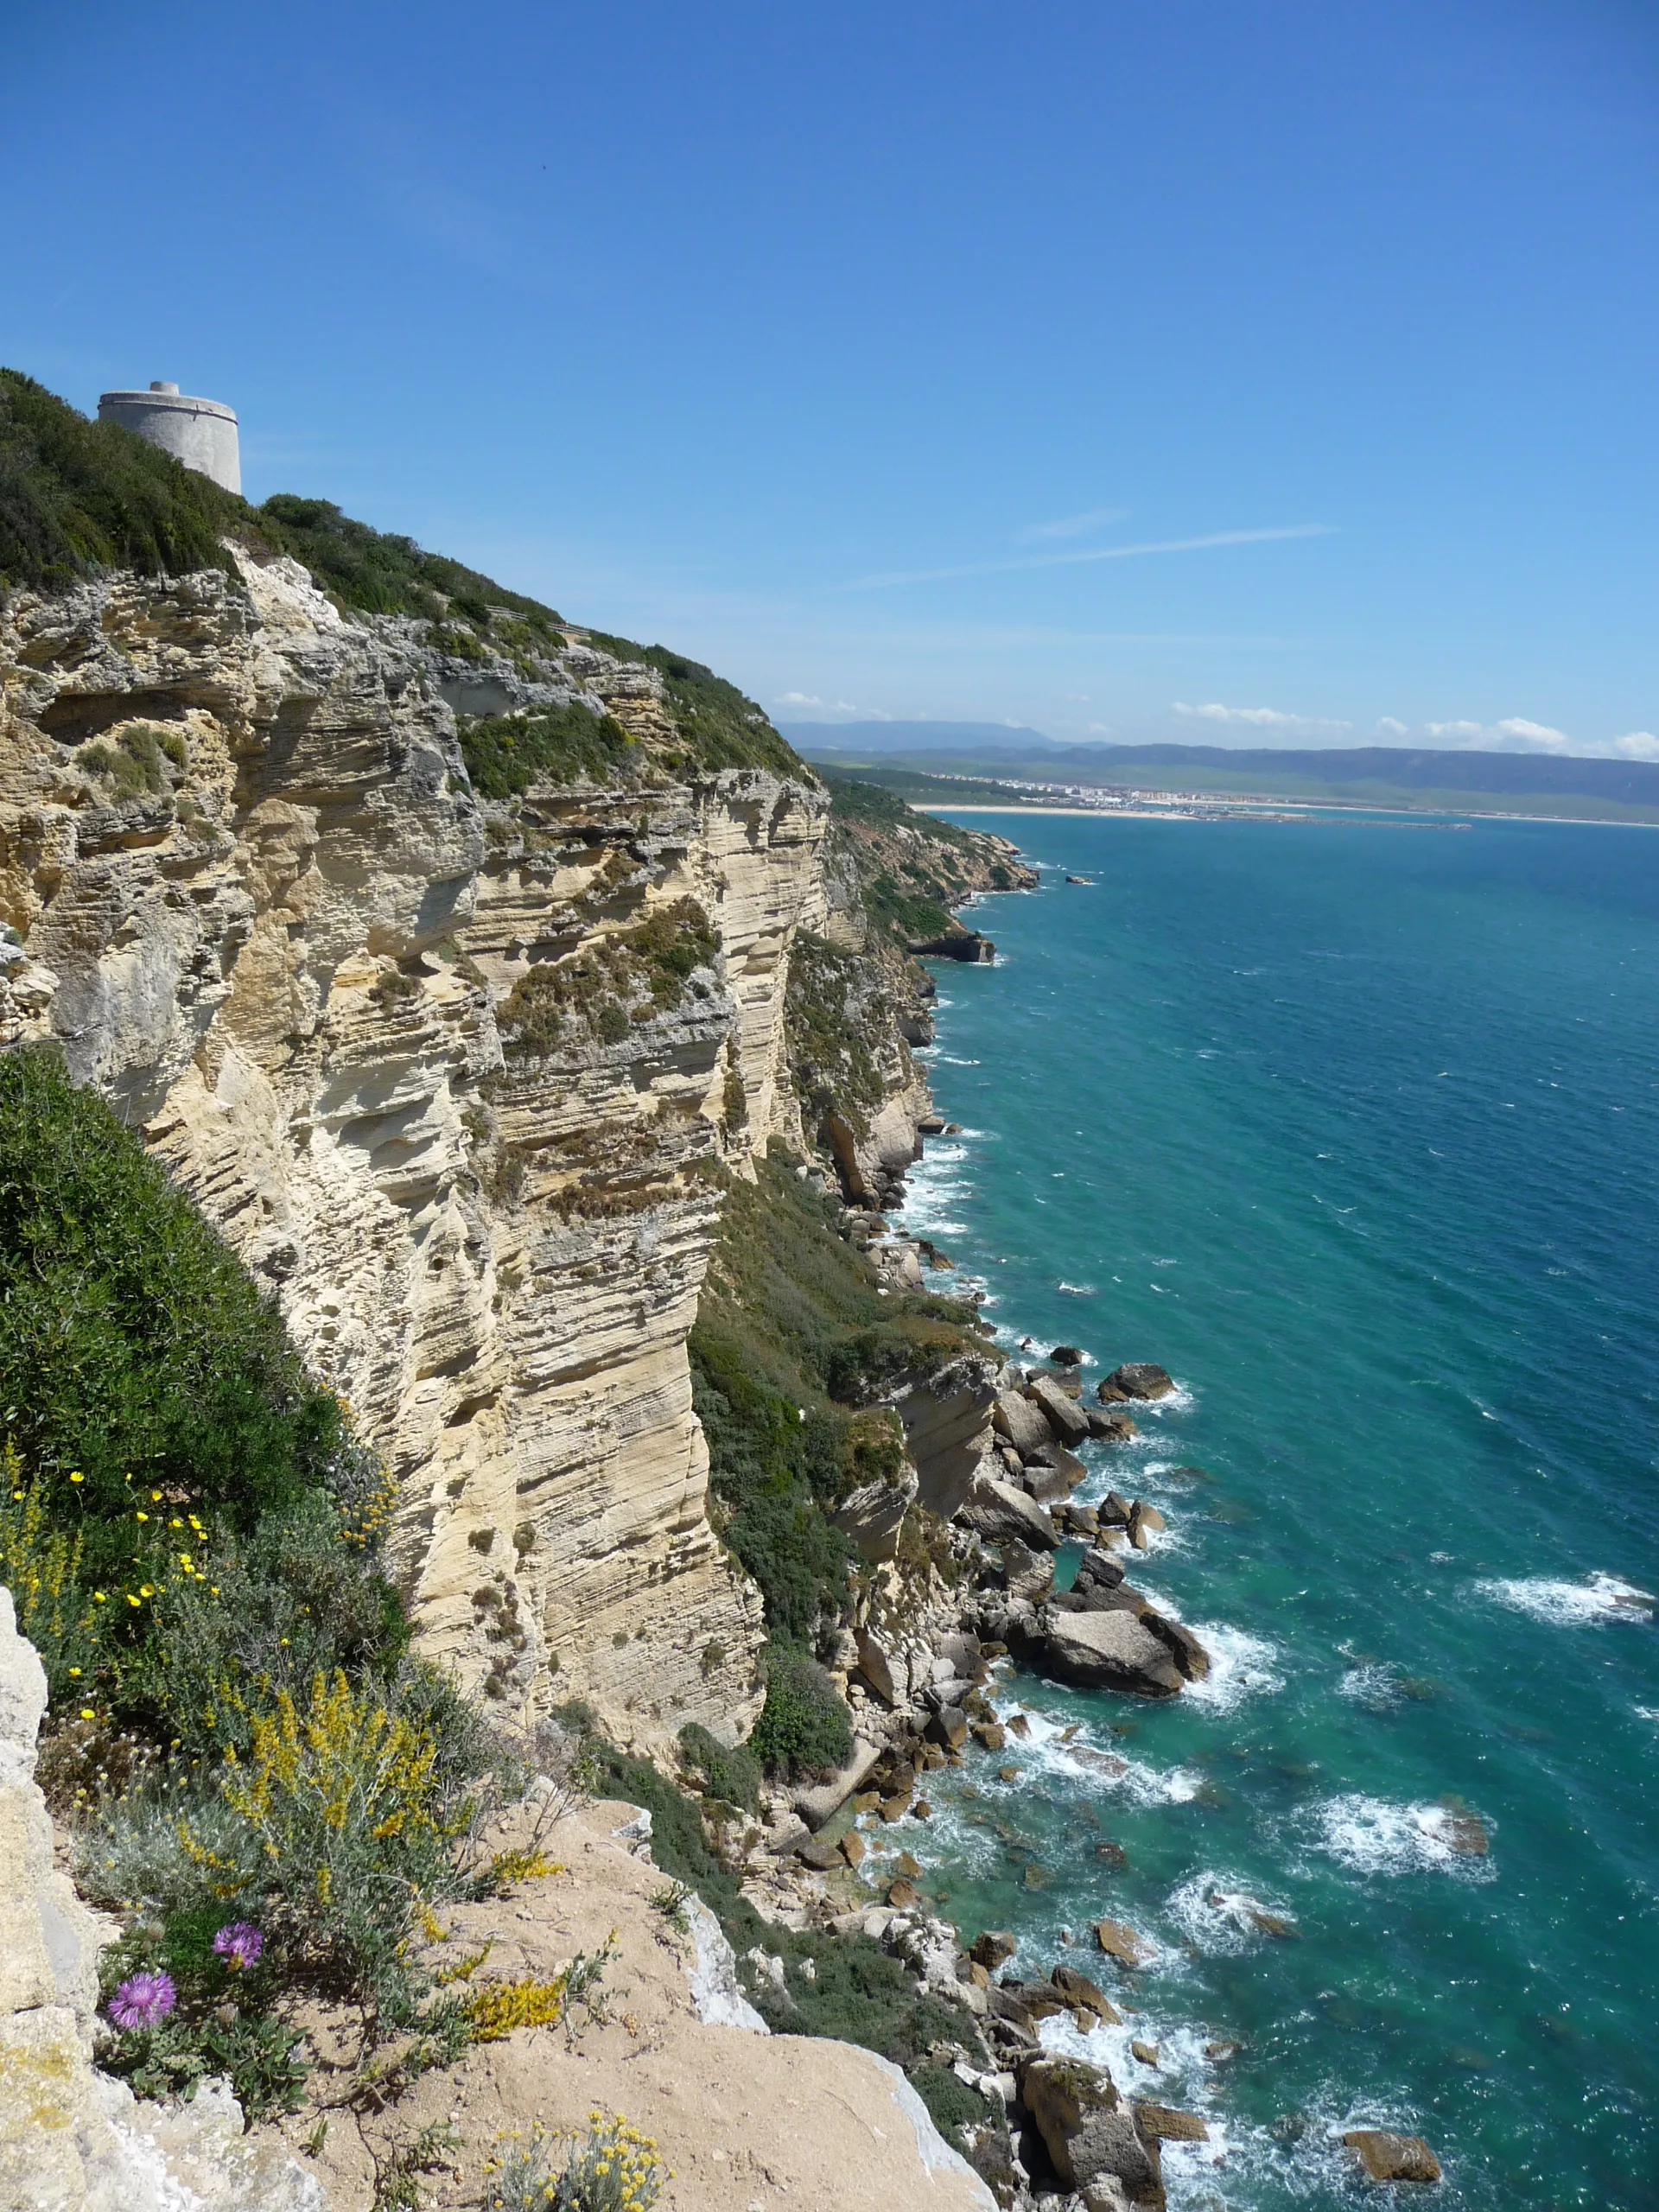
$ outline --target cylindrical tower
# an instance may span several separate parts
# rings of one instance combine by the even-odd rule
[[[99,402],[99,419],[118,422],[229,491],[241,493],[238,418],[231,408],[209,399],[181,395],[177,384],[153,380],[148,391],[118,391],[104,393]]]

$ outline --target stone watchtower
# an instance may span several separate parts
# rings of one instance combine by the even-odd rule
[[[118,422],[230,492],[241,493],[238,418],[231,408],[209,399],[181,395],[177,384],[153,380],[148,391],[118,391],[103,393],[99,403],[99,419]]]

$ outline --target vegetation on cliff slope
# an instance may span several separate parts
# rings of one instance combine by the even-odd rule
[[[1030,871],[985,835],[913,810],[892,791],[870,781],[826,773],[834,827],[851,853],[864,912],[879,931],[907,944],[963,931],[954,910],[978,891],[1020,888],[1033,880]]]
[[[770,1639],[767,1702],[750,1749],[779,1771],[835,1765],[849,1747],[846,1714],[810,1662],[847,1614],[855,1556],[828,1514],[853,1489],[899,1473],[904,1450],[896,1415],[875,1401],[905,1376],[930,1370],[977,1341],[960,1306],[926,1295],[880,1296],[875,1269],[839,1232],[840,1209],[776,1156],[759,1162],[757,1183],[732,1182],[690,1342],[696,1405],[709,1441],[717,1528],[763,1592]]]
[[[50,1703],[40,1773],[59,1810],[79,1828],[81,1883],[124,1927],[103,1963],[111,2024],[102,2063],[149,2094],[191,2089],[206,2074],[227,2073],[251,2113],[295,2102],[304,2079],[293,2008],[321,1996],[356,2014],[364,2052],[397,2037],[404,2075],[462,2047],[480,2029],[486,1985],[446,1995],[421,1961],[435,1908],[492,1885],[474,1843],[503,1755],[444,1678],[409,1656],[409,1622],[380,1566],[391,1489],[333,1395],[307,1377],[276,1313],[230,1252],[93,1091],[74,1090],[56,1056],[35,1049],[0,1056],[0,1576],[48,1669]]]
[[[0,367],[0,594],[24,586],[53,592],[105,569],[130,569],[142,575],[181,575],[214,566],[235,573],[221,540],[230,537],[257,556],[285,555],[302,563],[345,613],[407,616],[427,624],[426,643],[449,658],[483,664],[502,659],[537,682],[578,682],[559,665],[571,642],[570,627],[554,609],[398,534],[378,531],[323,499],[277,493],[256,507],[182,465],[122,425],[91,421],[29,376]],[[658,671],[676,735],[664,765],[706,772],[746,766],[809,779],[812,776],[756,703],[702,664],[660,645],[646,646],[599,632],[575,632],[599,651]],[[463,739],[468,766],[485,797],[508,798],[530,786],[529,766],[560,782],[582,772],[601,779],[630,762],[629,741],[616,723],[580,704],[467,723]]]

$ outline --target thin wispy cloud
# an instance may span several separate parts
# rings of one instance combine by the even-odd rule
[[[1067,539],[1082,536],[1096,529],[1126,519],[1129,511],[1122,507],[1100,507],[1066,518],[1026,526],[1015,533],[1018,543]]]
[[[1217,532],[1182,539],[1154,541],[955,565],[920,570],[884,572],[864,576],[834,589],[853,591],[1020,572],[1096,563],[1313,537],[1333,534],[1330,524],[1303,524]]]
[[[790,690],[773,698],[774,706],[796,709],[810,708],[823,712],[855,716],[867,720],[887,721],[894,718],[890,713],[880,709],[860,706],[855,703],[843,701],[827,701],[816,695],[808,695],[798,690]]]
[[[1232,707],[1217,702],[1195,705],[1175,700],[1172,710],[1180,717],[1227,726],[1306,734],[1338,735],[1351,729],[1349,721],[1319,717],[1309,717],[1267,707]]]

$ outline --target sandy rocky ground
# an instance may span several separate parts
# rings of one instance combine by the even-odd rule
[[[518,1885],[508,1898],[448,1912],[457,1955],[494,1938],[484,1973],[505,1979],[553,1977],[579,1952],[591,1957],[613,1939],[597,2020],[519,2031],[423,2082],[395,2107],[395,2134],[403,2140],[429,2126],[452,2129],[457,2145],[448,2166],[425,2178],[426,2203],[435,2209],[477,2204],[482,2166],[502,2139],[543,2126],[584,2132],[592,2110],[618,2111],[657,2141],[673,2177],[663,2193],[663,2212],[847,2212],[874,2206],[913,2212],[994,2212],[989,2190],[939,2135],[898,2069],[861,2049],[830,2040],[769,2035],[741,1993],[730,1950],[708,1909],[691,1900],[683,1929],[652,1902],[666,1889],[629,1807],[602,1800],[569,1811],[542,1834],[542,1848],[565,1870]],[[373,2196],[374,2153],[391,2139],[392,2112],[379,2121],[334,2115],[320,2150],[302,2159],[321,2182],[331,2212],[363,2212]],[[315,2127],[315,2111],[288,2124],[296,2152]]]

